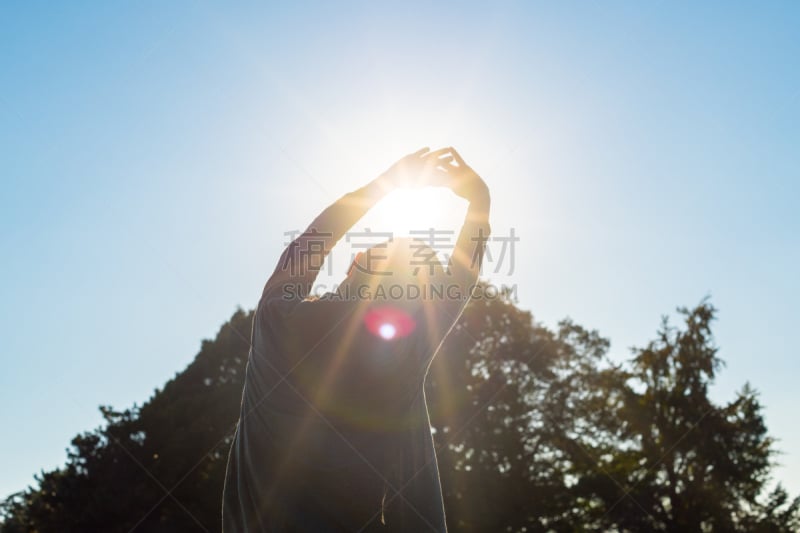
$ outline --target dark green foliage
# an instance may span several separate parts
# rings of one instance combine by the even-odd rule
[[[726,531],[787,532],[800,530],[800,503],[779,486],[769,492],[767,487],[775,453],[756,394],[747,384],[732,402],[720,406],[710,401],[707,390],[721,366],[710,331],[715,309],[706,303],[684,312],[685,322],[678,330],[664,323],[656,339],[624,365],[612,365],[607,359],[608,342],[596,333],[564,320],[555,331],[540,326],[506,298],[472,301],[430,371],[427,392],[451,531]],[[205,341],[194,362],[142,406],[121,412],[103,406],[105,426],[74,438],[65,467],[38,475],[38,485],[9,498],[3,505],[3,532],[170,531],[219,531],[222,486],[230,438],[237,419],[252,316],[239,310],[212,341]]]
[[[194,361],[140,408],[117,412],[109,407],[100,407],[106,422],[103,428],[74,437],[66,467],[38,475],[39,486],[20,493],[6,501],[4,532],[31,531],[46,532],[129,531],[136,526],[136,531],[202,531],[200,524],[209,531],[219,530],[222,486],[230,441],[238,416],[252,315],[238,310],[220,330],[215,341],[205,341]]]

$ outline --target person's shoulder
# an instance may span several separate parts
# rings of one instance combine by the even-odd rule
[[[310,296],[298,301],[294,307],[292,312],[301,312],[305,310],[338,309],[345,309],[355,304],[352,300],[337,292],[328,292],[321,295]]]
[[[264,296],[259,303],[259,310],[262,316],[277,318],[287,318],[293,315],[301,315],[315,310],[330,309],[345,309],[352,306],[353,302],[348,298],[337,292],[328,292],[321,295],[315,295],[302,298],[297,297],[293,298],[282,296]]]

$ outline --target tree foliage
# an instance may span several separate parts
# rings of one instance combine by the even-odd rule
[[[451,531],[731,531],[786,532],[800,530],[800,498],[792,499],[780,485],[770,488],[776,450],[765,425],[757,394],[747,383],[729,403],[715,404],[707,391],[722,365],[710,331],[716,310],[707,302],[682,311],[682,326],[672,328],[665,319],[655,338],[624,364],[613,364],[608,358],[609,341],[565,319],[553,330],[540,325],[505,296],[471,302],[435,360],[426,387]],[[238,414],[252,313],[237,311],[212,341],[205,341],[194,361],[143,404],[123,411],[101,406],[104,425],[74,438],[64,467],[37,475],[35,484],[3,502],[1,532],[170,531],[219,531],[221,492],[228,450]]]

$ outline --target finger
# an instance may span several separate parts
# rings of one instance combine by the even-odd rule
[[[454,166],[451,162],[452,161],[448,161],[446,162],[442,162],[437,164],[436,168],[444,171],[451,175],[459,170],[458,167]]]
[[[449,171],[445,168],[441,167],[447,165],[429,164],[424,167],[421,172],[425,179],[427,180],[434,176],[449,176]]]
[[[448,182],[448,183],[452,181],[453,181],[454,177],[453,176],[448,170],[437,167],[435,170],[435,175],[438,177],[442,178]]]
[[[440,150],[434,151],[436,152],[431,152],[422,158],[424,162],[423,164],[425,169],[448,165],[449,162],[452,161],[452,157],[448,155],[445,155],[443,157],[439,157],[442,153],[447,154],[447,151],[443,152]]]
[[[449,148],[444,148],[433,151],[425,155],[426,158],[430,158],[435,159],[440,157],[443,155],[450,153],[452,149],[448,147]]]
[[[430,149],[430,147],[424,147],[409,155],[414,156],[421,157],[424,156]]]
[[[463,159],[460,155],[454,148],[450,148],[450,153],[452,154],[459,166],[465,167],[467,166]]]

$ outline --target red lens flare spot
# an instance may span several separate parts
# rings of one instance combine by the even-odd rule
[[[412,316],[403,310],[392,306],[381,306],[370,309],[366,314],[364,320],[367,328],[372,334],[385,340],[391,340],[407,336],[413,332],[416,327],[416,323]]]

